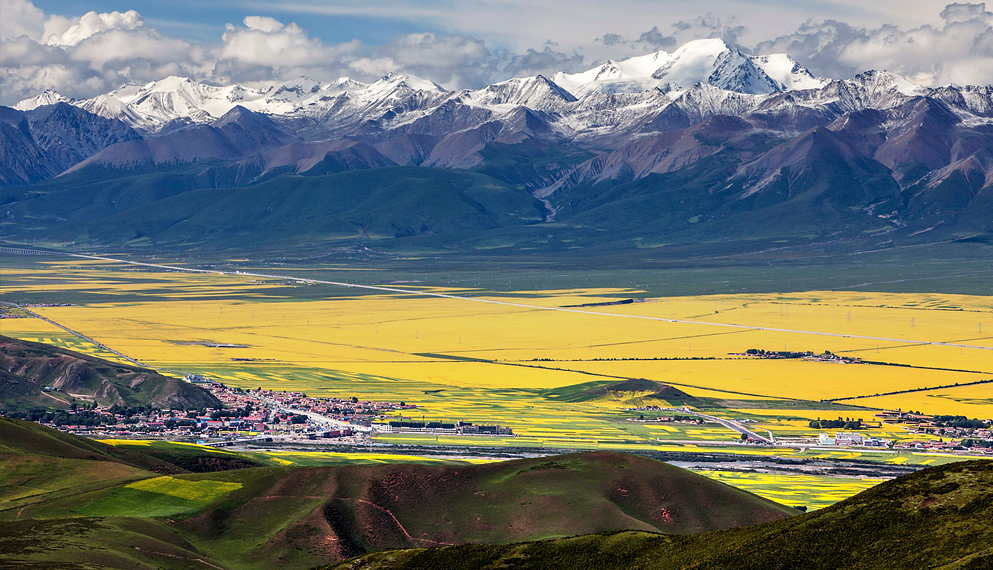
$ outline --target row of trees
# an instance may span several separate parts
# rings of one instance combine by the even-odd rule
[[[865,427],[860,420],[847,418],[843,419],[839,417],[837,420],[811,420],[808,424],[809,427],[815,429],[837,429],[854,430],[865,429]]]
[[[939,427],[950,427],[964,429],[980,429],[986,427],[990,427],[990,423],[977,419],[970,419],[965,416],[957,415],[938,415],[933,417],[935,425]]]
[[[797,359],[815,355],[812,351],[805,351],[801,352],[793,351],[767,351],[763,349],[748,349],[745,354],[756,356],[775,356],[781,358],[792,358]],[[830,351],[825,351],[825,354],[831,354]]]

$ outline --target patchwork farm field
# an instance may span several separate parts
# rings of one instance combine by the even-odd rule
[[[811,510],[822,508],[835,503],[881,483],[884,479],[867,478],[833,477],[806,475],[792,475],[757,473],[744,473],[729,471],[708,470],[695,472],[708,477],[751,492],[779,503],[794,506],[804,506]]]
[[[543,446],[567,448],[658,448],[684,441],[732,443],[739,433],[717,424],[648,423],[631,420],[647,413],[631,408],[688,405],[716,416],[753,420],[753,429],[783,437],[811,437],[819,431],[806,426],[811,419],[851,417],[873,422],[877,410],[898,409],[986,418],[993,416],[993,344],[993,298],[932,293],[803,292],[665,297],[647,293],[654,288],[589,287],[501,291],[440,277],[435,285],[406,282],[388,271],[370,288],[341,286],[354,276],[344,268],[327,269],[307,278],[181,272],[93,260],[41,261],[4,268],[0,295],[5,302],[22,304],[33,316],[0,320],[3,335],[50,343],[105,358],[116,358],[101,345],[169,375],[200,373],[234,386],[306,391],[310,394],[416,403],[415,418],[495,423],[512,427],[516,436],[499,438],[385,434],[376,437],[382,442],[428,444]],[[871,362],[859,364],[753,358],[739,355],[749,349],[830,352]],[[678,388],[668,399],[652,390],[613,390],[611,386],[632,379],[648,379]],[[892,439],[917,439],[902,429],[880,424],[866,433]],[[279,268],[280,275],[295,276],[294,270]]]

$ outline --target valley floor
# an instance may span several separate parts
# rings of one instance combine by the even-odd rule
[[[527,289],[499,290],[500,275],[462,274],[405,275],[398,270],[328,266],[318,270],[288,266],[253,267],[245,262],[194,266],[102,257],[5,257],[0,295],[7,307],[3,335],[52,344],[112,360],[128,359],[171,375],[199,374],[235,388],[265,388],[318,396],[407,403],[417,408],[388,412],[374,422],[365,445],[526,450],[610,449],[650,453],[731,454],[746,458],[867,461],[886,466],[924,466],[959,458],[963,439],[982,440],[983,434],[935,426],[935,416],[993,417],[993,301],[985,295],[820,291],[665,296],[652,284],[582,286],[583,278],[535,273]],[[872,484],[877,479],[807,480],[835,474],[763,474],[697,467],[707,474],[772,496],[794,488],[792,500],[817,507]],[[509,427],[513,435],[469,436],[439,430],[385,430],[390,421],[468,423]],[[813,422],[840,418],[877,447],[837,448],[819,438],[846,429],[813,426]],[[762,357],[746,354],[750,349],[810,356]],[[742,434],[771,443],[742,446]],[[228,437],[254,437],[255,433],[230,431]],[[784,486],[777,477],[796,476]]]

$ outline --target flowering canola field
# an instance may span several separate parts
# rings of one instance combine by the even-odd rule
[[[676,404],[647,391],[612,393],[609,386],[635,377],[674,386],[714,414],[735,417],[751,414],[760,428],[784,436],[814,436],[807,423],[812,418],[860,417],[869,421],[878,409],[898,409],[993,418],[993,383],[976,383],[993,379],[993,299],[961,295],[824,292],[645,298],[637,290],[587,289],[500,292],[421,286],[418,291],[444,292],[460,298],[311,287],[299,295],[285,295],[286,287],[309,287],[241,276],[157,271],[134,272],[112,262],[48,262],[43,268],[5,269],[0,295],[7,301],[29,293],[57,303],[81,294],[86,301],[67,306],[28,306],[27,310],[167,374],[201,373],[235,386],[298,390],[312,394],[417,403],[416,418],[496,423],[514,428],[518,443],[588,448],[663,445],[671,440],[734,441],[739,434],[715,424],[688,427],[680,424],[635,424],[630,408]],[[106,350],[40,318],[0,319],[0,334],[49,343],[113,359]],[[738,355],[749,349],[833,352],[877,363],[857,364],[750,358]],[[898,439],[910,435],[886,426],[873,435]],[[626,304],[602,305],[621,299],[638,299]],[[344,270],[334,278],[347,282]]]

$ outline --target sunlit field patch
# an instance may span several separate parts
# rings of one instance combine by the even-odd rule
[[[242,483],[208,480],[191,480],[165,476],[146,479],[113,489],[105,496],[77,509],[76,513],[87,516],[116,516],[120,515],[156,517],[195,512],[234,490],[241,488]]]
[[[289,451],[273,451],[252,454],[282,465],[308,466],[327,465],[370,465],[400,463],[435,464],[474,464],[489,463],[494,459],[467,457],[436,457],[417,455],[382,453],[303,452]]]

